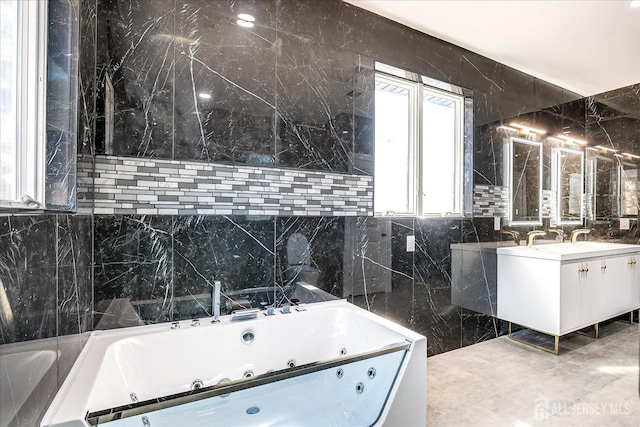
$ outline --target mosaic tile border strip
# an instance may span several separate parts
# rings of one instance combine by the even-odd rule
[[[557,192],[550,190],[542,190],[542,202],[541,206],[542,214],[542,218],[549,218],[554,219],[556,218],[557,204]]]
[[[473,192],[473,211],[475,217],[508,217],[509,201],[509,194],[508,187],[504,187],[491,185],[475,185]]]
[[[159,159],[140,159],[125,157],[99,155],[95,157],[95,170],[90,158],[80,158],[78,164],[78,200],[80,212],[92,211],[97,214],[208,215],[328,216],[373,216],[373,180],[371,176],[340,174],[327,172],[230,165]]]

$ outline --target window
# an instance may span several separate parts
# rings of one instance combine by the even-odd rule
[[[374,210],[377,216],[436,216],[463,215],[463,194],[464,120],[465,102],[461,89],[377,63],[375,101],[375,134]],[[455,91],[442,90],[443,85]]]
[[[44,194],[45,96],[47,2],[36,0],[0,0],[0,207],[19,208],[43,208]]]

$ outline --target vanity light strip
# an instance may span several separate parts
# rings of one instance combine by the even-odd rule
[[[548,132],[547,131],[539,129],[529,127],[521,124],[515,123],[510,123],[510,127],[511,126],[515,128],[521,129],[525,131],[534,133],[539,134],[545,134]]]
[[[563,142],[563,140],[555,137],[549,136],[551,137],[547,137],[547,140],[553,142],[559,143]]]
[[[594,149],[598,149],[610,152],[614,152],[614,153],[618,151],[618,150],[606,147],[599,145],[596,146],[592,148]]]
[[[500,126],[496,128],[499,130],[504,130],[510,132],[517,132],[517,129],[512,127],[506,126],[502,125],[504,126]]]
[[[626,156],[637,159],[640,159],[640,156],[629,153],[624,152],[623,154],[622,152],[622,156]]]
[[[588,142],[583,140],[577,139],[564,135],[557,135],[556,137],[571,143],[573,143],[581,145],[586,145],[589,143]]]

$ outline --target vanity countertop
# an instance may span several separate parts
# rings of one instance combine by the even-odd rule
[[[501,247],[497,249],[498,255],[515,256],[529,258],[544,259],[562,261],[568,261],[624,255],[637,253],[640,252],[640,245],[602,242],[579,242],[577,243],[560,243],[545,245],[535,245],[532,247],[523,246]]]

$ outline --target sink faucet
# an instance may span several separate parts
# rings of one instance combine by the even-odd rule
[[[576,243],[577,241],[578,236],[582,234],[586,234],[590,233],[591,230],[589,229],[576,229],[571,232],[571,243]]]
[[[214,281],[214,285],[212,291],[212,310],[213,318],[212,323],[218,323],[220,315],[220,305],[221,281]]]
[[[521,244],[520,243],[520,236],[518,232],[514,230],[502,230],[502,234],[506,235],[511,236],[516,244],[517,245]]]
[[[565,235],[563,230],[561,229],[550,229],[552,228],[548,229],[548,233],[554,233],[558,235],[560,242],[564,242]]]
[[[533,245],[533,241],[535,237],[544,235],[548,234],[545,231],[541,230],[534,230],[527,233],[527,247],[532,247]]]

